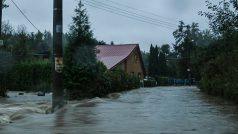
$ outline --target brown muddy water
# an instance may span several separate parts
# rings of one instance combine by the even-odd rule
[[[51,95],[49,94],[43,97],[39,97],[32,93],[28,93],[20,97],[17,92],[10,92],[9,94],[10,98],[0,98],[0,134],[234,134],[238,133],[238,106],[234,103],[217,98],[205,95],[196,88],[194,87],[157,87],[155,88],[143,88],[127,92],[111,94],[106,98],[100,98],[88,99],[80,101],[69,102],[63,109],[53,114],[49,114],[51,103]]]

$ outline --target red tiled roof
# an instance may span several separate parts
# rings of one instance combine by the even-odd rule
[[[97,52],[97,59],[105,64],[108,69],[110,69],[112,68],[127,58],[130,54],[138,45],[139,44],[126,44],[124,45],[100,45],[96,46]]]

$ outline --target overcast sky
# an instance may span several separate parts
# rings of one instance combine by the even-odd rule
[[[87,0],[89,4],[94,1],[96,1],[96,4],[86,5],[85,6],[88,12],[89,18],[94,35],[98,40],[103,40],[109,44],[112,40],[116,44],[122,44],[139,43],[142,51],[148,51],[151,43],[155,45],[170,44],[174,43],[174,39],[172,34],[175,29],[171,27],[175,27],[179,24],[178,20],[183,20],[186,24],[190,24],[193,22],[198,22],[201,28],[204,29],[208,27],[208,22],[205,18],[198,15],[198,12],[207,10],[205,4],[205,0],[92,0]],[[53,5],[53,0],[14,0],[30,20],[42,31],[47,30],[52,31]],[[3,10],[3,20],[7,20],[14,26],[20,25],[24,24],[29,32],[36,32],[36,30],[20,13],[10,0],[6,0],[10,7]],[[77,4],[77,0],[64,0],[63,10],[64,8],[64,32],[67,32],[73,16],[74,14],[74,10]],[[103,10],[94,7],[100,4],[102,2],[109,5],[115,9],[113,13]],[[127,12],[123,15],[127,15],[132,12],[136,15],[142,15],[142,17],[134,16],[129,15],[130,17],[134,17],[134,19],[129,18],[122,16],[114,14],[119,12],[119,8]],[[162,21],[166,23],[166,26],[160,24],[162,23],[157,21]],[[216,3],[220,0],[209,0]],[[149,18],[150,20],[149,24],[141,21],[148,21]],[[151,13],[146,13],[137,10],[142,10]],[[168,23],[170,28],[166,28]],[[134,20],[136,19],[140,19],[140,21]],[[155,25],[150,23],[157,23]],[[145,17],[149,17],[146,20]],[[108,11],[110,8],[107,8]]]

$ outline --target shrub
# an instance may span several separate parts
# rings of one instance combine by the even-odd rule
[[[213,60],[209,61],[207,65],[204,70],[202,77],[201,84],[200,84],[202,91],[206,92],[209,94],[214,95],[221,96],[225,98],[234,100],[238,102],[238,73],[237,69],[238,65],[238,57],[236,52],[231,52],[229,53],[225,53],[221,54]]]
[[[167,77],[156,77],[156,80],[159,86],[168,86],[169,84],[169,78]]]
[[[82,66],[73,66],[70,68],[65,68],[64,75],[64,82],[65,80],[64,86],[67,90],[67,97],[70,99],[78,99],[86,97],[90,97],[94,96],[92,95],[94,91],[96,88],[96,82],[97,74],[96,70],[95,65],[89,65],[85,66],[81,65]]]
[[[114,70],[112,71],[107,71],[105,74],[106,78],[110,80],[110,86],[111,84],[110,89],[111,87],[110,91],[112,92],[116,92],[125,91],[127,90],[139,88],[140,84],[140,82],[138,78],[134,76],[128,74],[122,70]]]
[[[146,78],[148,79],[144,79],[144,87],[152,87],[157,86],[157,81],[153,78],[151,77]]]
[[[15,60],[14,59],[11,53],[5,50],[0,50],[0,95],[1,97],[5,97],[7,96],[6,91],[7,93],[7,87],[9,80],[8,81],[9,77],[9,72],[12,71],[12,68],[14,65]]]
[[[114,92],[119,92],[137,88],[140,86],[139,79],[129,75],[124,72],[125,71],[119,70],[115,70],[113,71],[107,70],[103,63],[99,62],[95,65],[86,65],[88,66],[79,65],[68,68],[65,68],[64,76],[66,83],[65,82],[65,87],[67,90],[67,98],[71,100],[96,97],[101,97]]]
[[[22,61],[16,64],[16,65],[10,75],[8,88],[12,90],[29,91],[51,91],[52,75],[52,65],[49,61],[45,60],[31,60],[29,61]]]

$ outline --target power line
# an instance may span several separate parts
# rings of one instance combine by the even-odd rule
[[[15,6],[20,12],[24,17],[36,30],[40,32],[40,31],[30,20],[23,12],[17,4],[12,0],[11,0],[12,2]]]
[[[85,3],[83,4],[99,9],[115,14],[128,18],[142,22],[143,22],[154,25],[161,27],[167,28],[170,29],[175,29],[175,26],[171,24],[170,24],[167,22],[165,22],[152,18],[142,15],[132,12],[128,11],[129,10],[124,10],[120,8],[106,4],[102,2],[93,1],[95,2],[85,0]]]
[[[172,28],[166,27],[159,25],[155,23],[153,23],[146,21],[142,20],[132,17],[122,14],[118,13],[114,11],[108,10],[104,8],[103,8],[93,5],[86,3],[84,4],[98,9],[103,10],[110,13],[118,15],[131,19],[146,23],[157,26],[166,28],[170,29],[174,29]]]
[[[176,22],[180,21],[181,20],[166,17],[160,15],[150,12],[138,9],[124,4],[120,3],[110,0],[104,0],[110,2],[110,3],[114,3],[114,4],[122,6],[127,8],[141,12],[146,14],[158,17],[171,21]]]
[[[111,10],[115,11],[115,10],[124,14],[125,14],[135,17],[145,20],[150,21],[150,22],[153,21],[154,23],[158,23],[159,24],[164,25],[175,28],[176,26],[176,25],[171,23],[160,20],[146,16],[133,12],[131,12],[127,10],[126,10],[113,6],[110,5],[105,3],[93,0],[85,0],[85,2],[89,2],[88,3],[100,6],[103,6],[105,8],[109,8]]]
[[[144,15],[139,14],[135,12],[131,12],[127,10],[114,6],[112,6],[112,5],[101,2],[95,0],[91,0],[91,1],[95,1],[94,2],[102,4],[112,8],[115,9],[126,12],[130,14],[145,18],[147,19],[161,23],[165,23],[165,24],[173,26],[177,26],[177,24],[175,24],[165,21],[154,18],[149,17]],[[134,10],[137,8],[133,8]]]
[[[116,10],[120,12],[126,12],[126,14],[131,14],[129,15],[135,16],[139,18],[146,19],[146,21],[152,21],[156,23],[163,24],[161,25],[166,25],[174,29],[177,29],[178,27],[178,25],[174,23],[180,20],[176,19],[174,19],[166,17],[150,12],[138,9],[134,7],[131,7],[127,5],[123,4],[110,0],[105,0],[103,1],[107,1],[115,5],[117,5],[117,7],[111,5],[112,4],[107,4],[103,2],[100,1],[100,2],[96,0],[84,0],[87,1],[92,1],[90,2],[94,1],[94,4],[102,5],[106,8],[110,8],[112,10]],[[164,19],[162,20],[156,18],[154,18],[148,17],[150,16],[154,16]],[[138,14],[138,12],[142,12],[141,13],[149,15],[149,16],[145,16],[145,15]],[[136,12],[129,12],[132,10],[139,11],[135,13]],[[205,29],[207,28],[201,27],[199,28]],[[121,8],[118,7],[119,5]],[[168,21],[165,21],[166,20]]]

